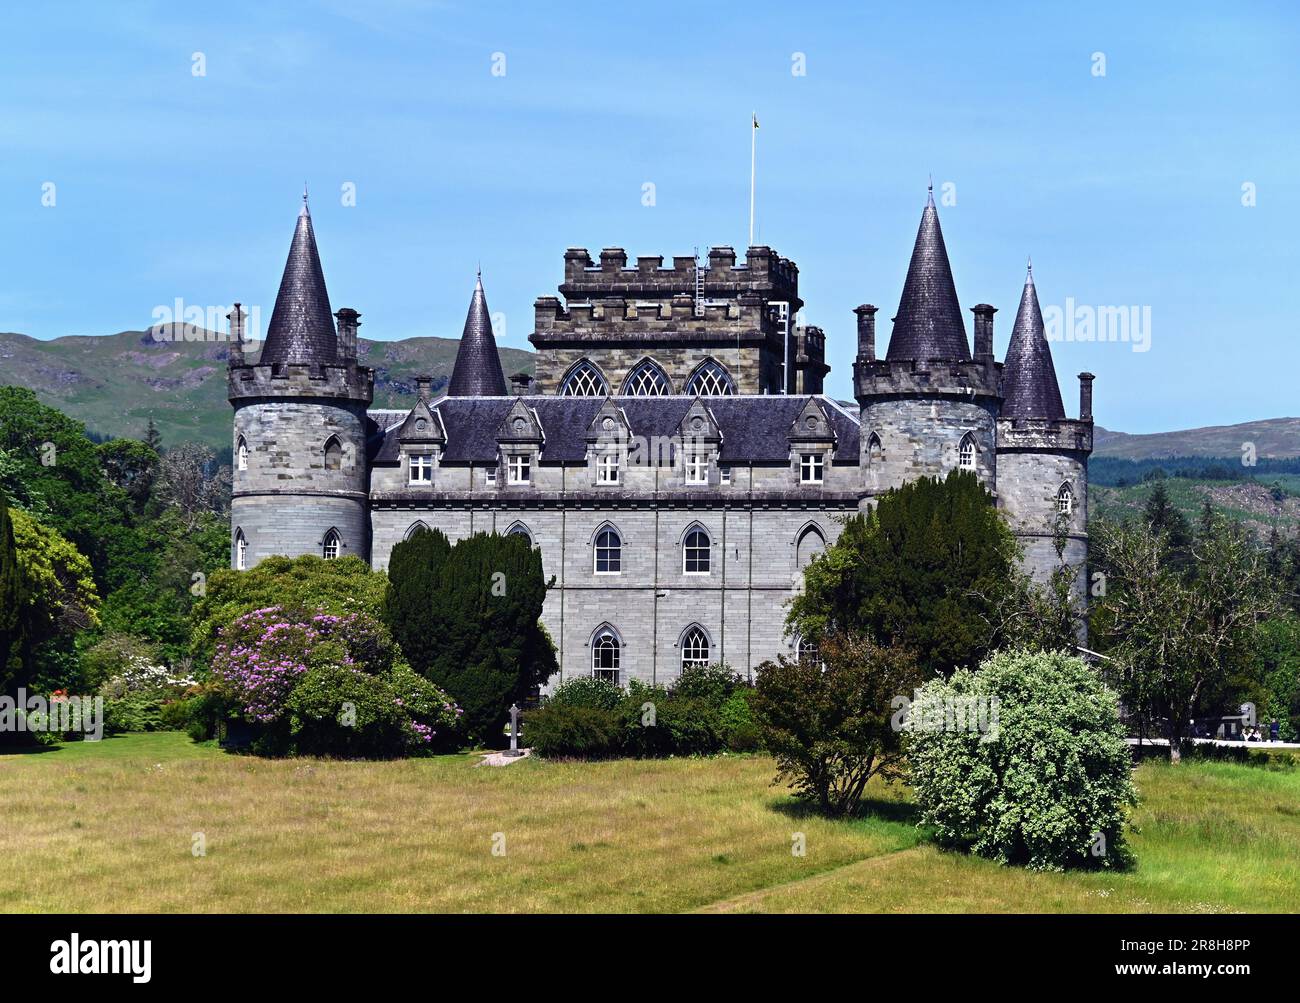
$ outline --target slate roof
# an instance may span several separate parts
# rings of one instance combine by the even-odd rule
[[[337,335],[305,195],[304,203],[299,216],[260,359],[260,364],[323,364],[337,361]]]
[[[473,397],[502,396],[508,393],[494,337],[482,283],[480,277],[476,284],[447,391],[450,397]]]
[[[1030,266],[1007,352],[1003,375],[1004,402],[1001,413],[1003,418],[1061,420],[1066,417],[1049,345],[1046,339],[1043,320]]]
[[[967,361],[971,358],[964,322],[931,190],[923,213],[886,356],[887,361],[937,359]]]
[[[723,434],[719,462],[785,462],[789,456],[788,431],[810,397],[778,395],[700,397],[713,414]],[[497,457],[497,431],[517,397],[510,396],[466,398],[444,397],[432,404],[446,427],[448,440],[442,456],[445,462],[494,462]],[[522,399],[536,412],[545,438],[540,457],[543,462],[581,462],[586,454],[588,430],[605,399],[595,397],[528,396]],[[629,397],[613,397],[614,403],[624,411],[634,437],[673,436],[694,400],[694,396]],[[836,402],[824,396],[818,398],[836,433],[835,461],[857,463],[859,453],[859,422]],[[397,431],[406,412],[370,412],[377,425],[375,463],[396,462],[399,456]]]

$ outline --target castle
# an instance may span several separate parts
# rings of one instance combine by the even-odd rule
[[[784,631],[785,603],[801,585],[802,570],[839,532],[841,518],[870,506],[880,494],[913,478],[970,469],[994,495],[1024,549],[1026,567],[1041,581],[1063,560],[1079,569],[1086,563],[1087,460],[1092,447],[1091,374],[1080,374],[1080,418],[1066,418],[1031,271],[1023,288],[1005,364],[993,357],[994,306],[975,305],[973,355],[932,196],[925,206],[886,353],[877,356],[874,305],[857,307],[854,408],[823,394],[825,334],[799,324],[798,266],[764,246],[749,247],[742,264],[731,247],[712,248],[704,265],[694,257],[639,257],[631,267],[622,249],[566,250],[561,297],[544,296],[535,303],[536,377],[503,375],[481,279],[475,287],[450,383],[435,397],[431,378],[419,378],[410,410],[372,410],[374,373],[357,362],[358,311],[332,312],[307,206],[301,210],[260,359],[246,359],[241,308],[232,310],[228,397],[235,411],[231,566],[244,569],[273,554],[357,555],[382,570],[395,544],[435,526],[453,540],[478,532],[521,533],[539,548],[550,589],[542,617],[557,647],[561,674],[666,682],[688,664],[722,661],[744,674],[778,653],[806,653]]]

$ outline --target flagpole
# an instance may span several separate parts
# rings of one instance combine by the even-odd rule
[[[749,246],[753,246],[754,240],[754,220],[755,186],[756,144],[757,123],[755,111],[752,115],[751,128],[751,176],[750,199],[749,240]]]

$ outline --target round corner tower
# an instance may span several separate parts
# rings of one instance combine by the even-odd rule
[[[1031,270],[1026,280],[1008,350],[1004,373],[1004,404],[998,426],[999,503],[1023,549],[1023,567],[1037,582],[1046,583],[1062,563],[1077,571],[1075,590],[1081,602],[1086,602],[1088,459],[1093,444],[1092,373],[1081,373],[1080,417],[1075,421],[1066,417]]]
[[[339,310],[336,330],[305,197],[259,361],[247,363],[243,351],[243,311],[237,303],[231,314],[231,344],[227,396],[234,409],[231,562],[233,568],[250,568],[269,555],[370,558],[368,435],[367,409],[373,398],[373,370],[358,365],[356,356],[359,313],[347,308]]]
[[[886,491],[922,476],[943,477],[956,468],[973,471],[989,492],[997,491],[996,421],[1000,410],[1001,365],[994,360],[992,348],[992,306],[975,306],[975,352],[972,356],[932,193],[924,209],[886,356],[878,360],[875,350],[874,305],[858,306],[858,350],[854,368],[855,396],[861,408],[861,468],[864,473],[865,507]]]

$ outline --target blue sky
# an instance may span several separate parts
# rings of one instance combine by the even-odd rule
[[[29,5],[9,11],[0,44],[0,328],[45,338],[147,327],[160,304],[261,304],[268,319],[305,180],[333,305],[360,309],[366,337],[458,336],[480,261],[492,312],[505,316],[502,344],[526,348],[535,297],[555,293],[565,246],[623,246],[633,257],[747,242],[750,111],[759,113],[757,239],[799,263],[806,320],[827,330],[831,393],[849,398],[855,305],[877,303],[888,335],[930,176],[956,196],[939,209],[962,303],[998,305],[996,351],[1004,352],[1030,253],[1042,304],[1150,307],[1150,344],[1059,342],[1053,348],[1068,410],[1077,408],[1077,372],[1095,372],[1097,421],[1135,433],[1295,414],[1300,341],[1295,304],[1300,160],[1300,15],[1293,4],[972,4],[754,3],[540,4],[379,2],[272,5],[230,1],[205,7],[170,4]],[[340,204],[346,182],[356,185],[356,206]],[[655,184],[655,206],[641,204],[644,183]],[[494,53],[505,54],[505,75],[492,75]],[[55,205],[41,205],[45,184],[54,183]],[[203,53],[206,75],[194,76],[194,53]],[[800,52],[807,75],[791,73]],[[1257,204],[1241,204],[1249,182]]]

